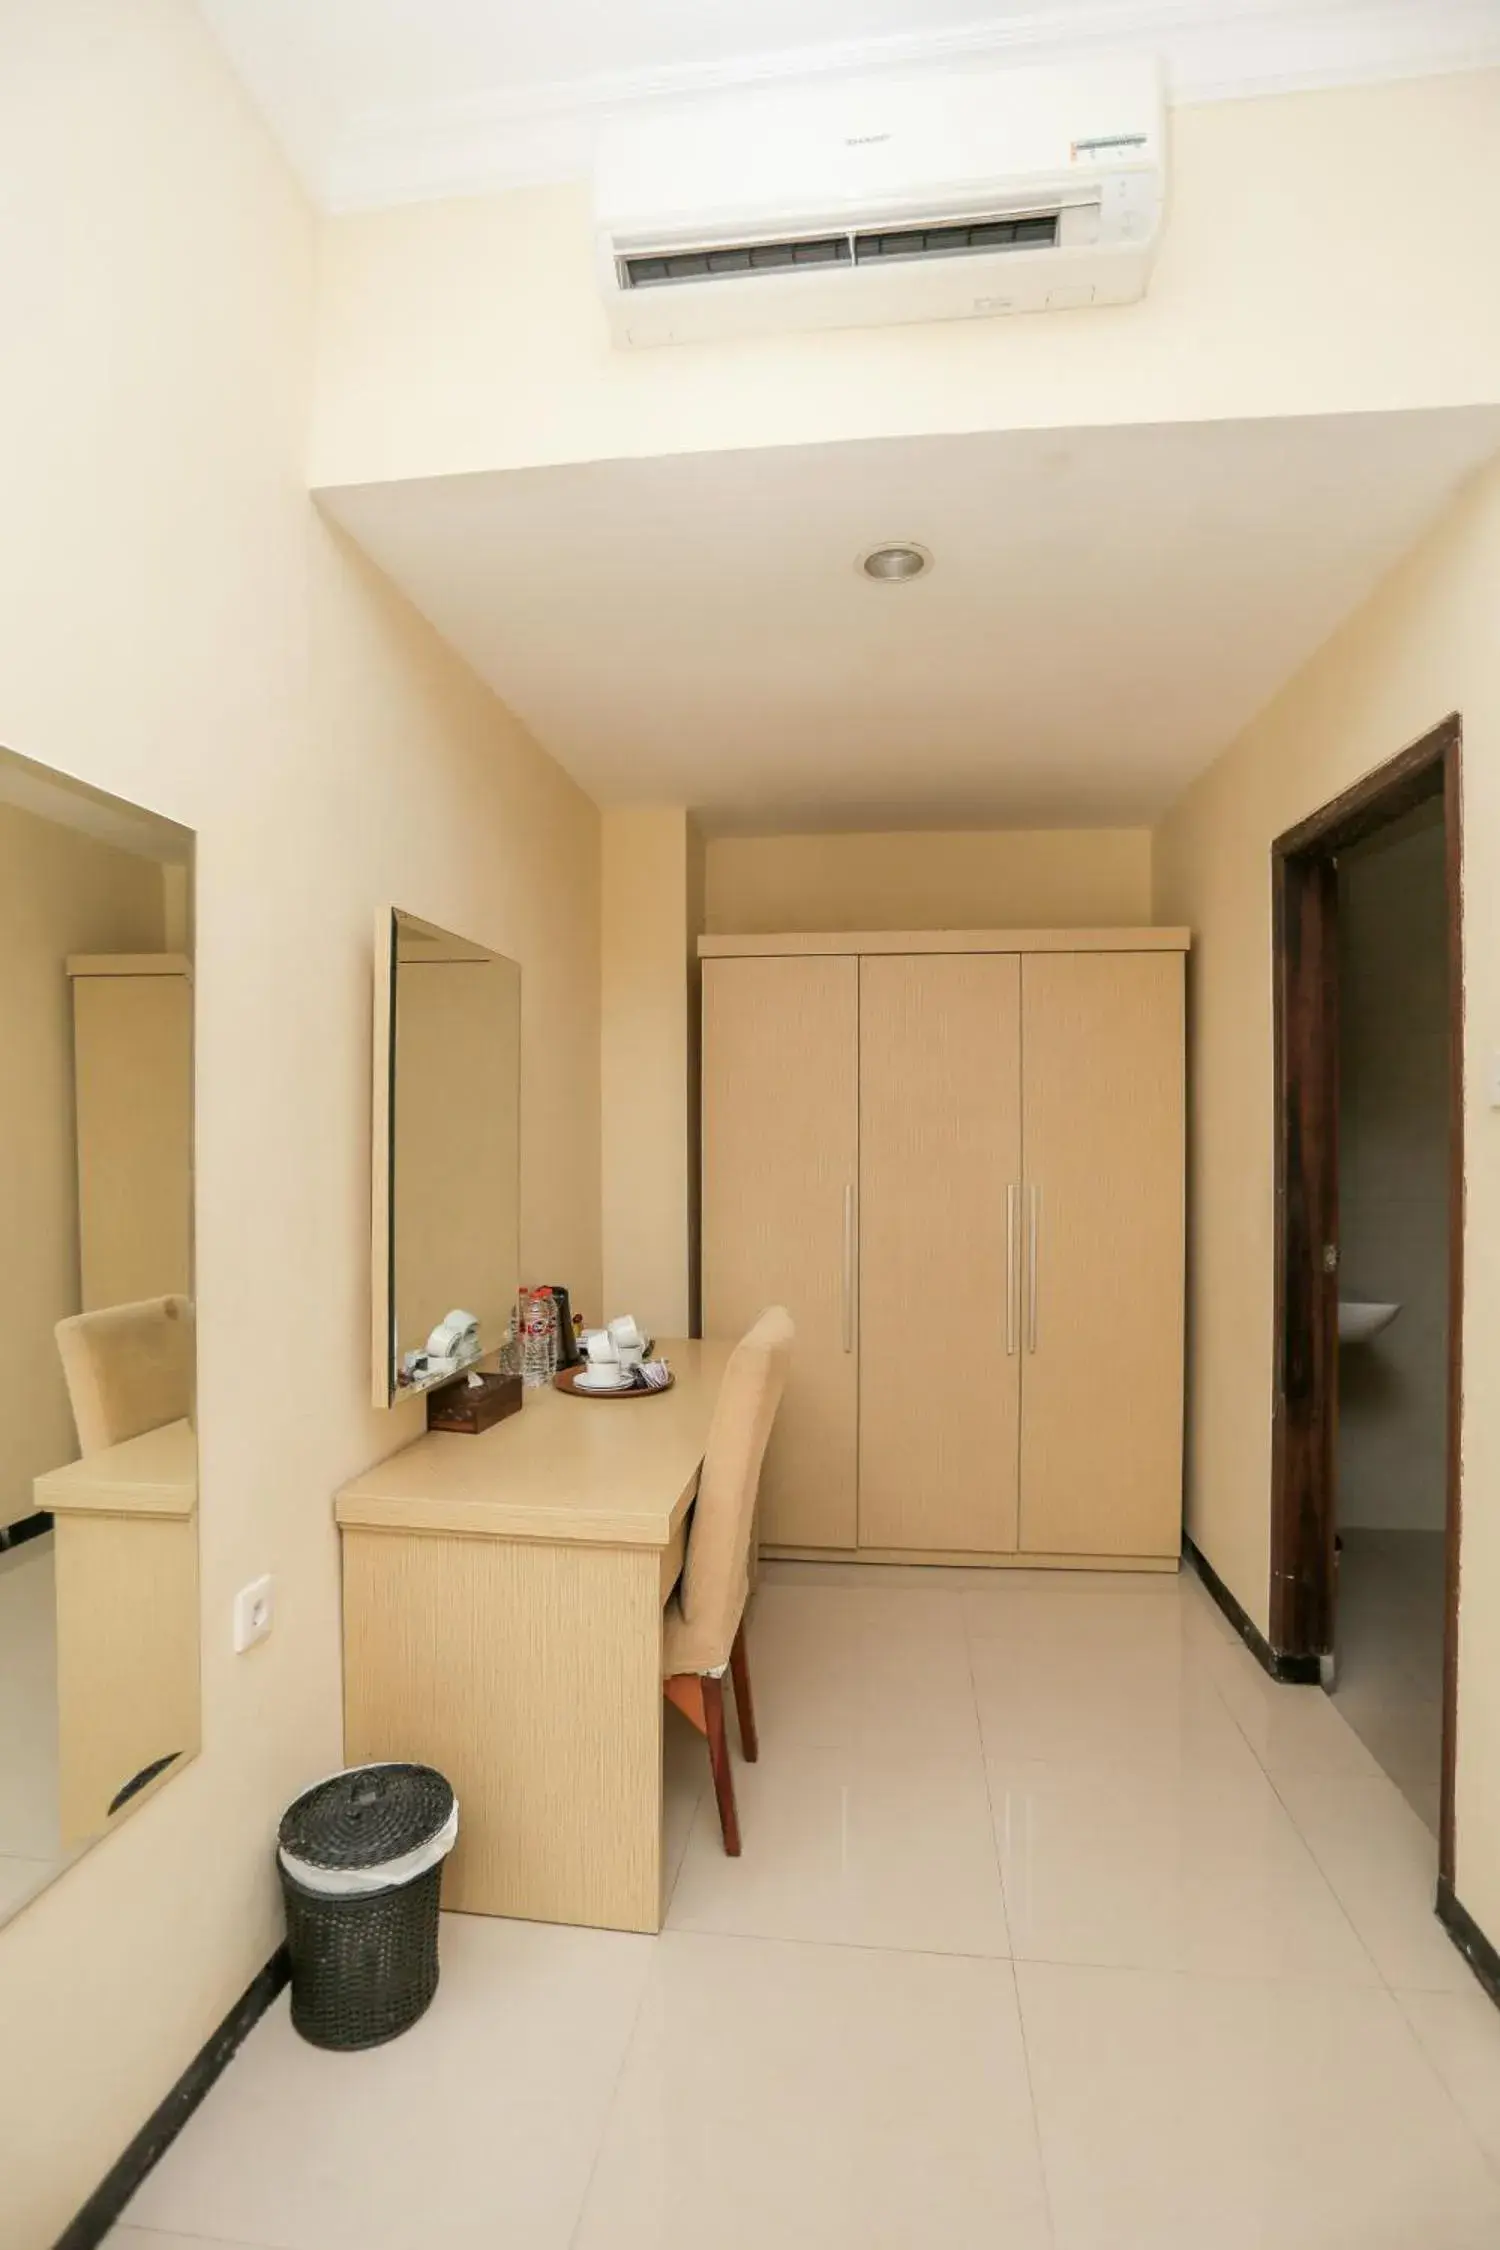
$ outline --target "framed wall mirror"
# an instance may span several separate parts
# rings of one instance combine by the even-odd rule
[[[374,1064],[372,1278],[373,1397],[381,1408],[440,1386],[500,1350],[519,1285],[520,1020],[521,972],[515,961],[394,909],[380,917],[376,935]]]
[[[172,823],[0,750],[0,1052],[0,1648],[0,1921],[14,1914],[95,1842],[164,1787],[199,1748],[200,1633],[193,1267],[193,835]]]

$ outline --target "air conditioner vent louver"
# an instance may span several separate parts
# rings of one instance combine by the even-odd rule
[[[737,278],[762,273],[784,273],[804,268],[824,268],[853,262],[852,238],[847,235],[823,235],[805,238],[755,242],[690,251],[628,256],[618,260],[623,285],[631,289],[678,283]]]
[[[1057,244],[1060,212],[1054,211],[941,224],[749,242],[690,250],[628,255],[617,261],[623,287],[635,289],[843,266],[916,261],[1017,250],[1051,248]]]
[[[935,226],[861,232],[854,239],[855,263],[868,264],[882,261],[923,259],[970,254],[986,254],[1013,249],[1056,247],[1060,212],[1052,212]]]

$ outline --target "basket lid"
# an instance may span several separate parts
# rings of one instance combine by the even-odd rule
[[[315,1785],[293,1801],[282,1817],[277,1839],[283,1854],[307,1868],[334,1871],[376,1871],[418,1852],[445,1829],[455,1810],[454,1791],[442,1775],[424,1765],[392,1762],[348,1769]]]

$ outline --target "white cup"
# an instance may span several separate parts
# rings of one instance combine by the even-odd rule
[[[643,1359],[645,1341],[633,1316],[620,1316],[609,1323],[608,1334],[614,1349],[614,1354],[623,1368],[629,1368],[639,1365]]]
[[[583,1346],[588,1365],[588,1379],[590,1387],[602,1389],[621,1387],[625,1379],[615,1341],[608,1331],[591,1331],[585,1337]]]

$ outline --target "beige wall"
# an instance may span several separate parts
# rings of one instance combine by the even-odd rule
[[[1464,721],[1466,1112],[1464,1511],[1458,1752],[1458,1892],[1493,1938],[1500,1926],[1500,1576],[1500,1401],[1486,1375],[1500,1345],[1500,1118],[1487,1106],[1488,1056],[1500,1043],[1500,470],[1492,467],[1236,743],[1182,798],[1155,836],[1156,906],[1160,919],[1191,924],[1197,934],[1190,968],[1192,1073],[1189,1522],[1193,1536],[1263,1630],[1268,1622],[1273,1290],[1272,1063],[1269,848],[1273,837],[1457,709]]]
[[[553,187],[348,217],[329,229],[312,460],[314,484],[333,485],[552,462],[944,431],[1367,410],[1492,400],[1500,361],[1500,295],[1482,285],[1494,259],[1489,205],[1473,184],[1488,177],[1500,128],[1500,75],[1478,75],[1181,109],[1172,114],[1171,220],[1149,297],[1136,307],[1069,315],[851,331],[631,352],[612,350],[596,288],[587,187]]]
[[[415,1433],[420,1407],[385,1416],[367,1406],[371,933],[377,906],[394,903],[519,959],[524,977],[523,1256],[528,1269],[569,1279],[586,1311],[600,1304],[598,817],[592,806],[307,503],[303,478],[316,244],[309,214],[187,0],[55,0],[14,15],[0,87],[0,136],[9,188],[0,222],[10,348],[0,363],[0,740],[197,829],[198,1187],[204,1640],[203,1756],[0,1933],[0,2237],[7,2250],[45,2250],[280,1938],[271,1844],[283,1802],[341,1757],[337,1551],[329,1498],[341,1479]],[[246,1658],[229,1648],[233,1590],[266,1569],[278,1577],[276,1631]]]
[[[633,1312],[647,1332],[666,1338],[688,1334],[691,1320],[690,1214],[695,1166],[690,1121],[691,1077],[689,952],[693,881],[691,823],[681,809],[611,810],[604,815],[601,927],[601,1052],[603,1283],[606,1317]]]
[[[1441,799],[1340,856],[1338,872],[1340,953],[1339,1224],[1341,1296],[1400,1304],[1397,1320],[1366,1344],[1341,1351],[1339,1370],[1339,1526],[1441,1531],[1446,1519],[1447,1328],[1449,1147],[1448,942],[1445,840]]]
[[[711,839],[706,852],[706,929],[717,934],[805,931],[1133,925],[1151,920],[1151,833],[1143,829],[1119,830],[866,833]]]
[[[707,843],[697,823],[690,818],[688,832],[686,944],[688,1007],[688,1111],[689,1165],[688,1226],[690,1335],[701,1334],[701,1212],[702,972],[697,949],[698,939],[707,929]]]
[[[5,1244],[0,1294],[0,1526],[33,1511],[32,1478],[76,1457],[76,1442],[52,1326],[80,1307],[78,1218],[71,993],[63,962],[70,952],[161,951],[164,941],[163,870],[157,863],[92,839],[27,811],[0,803],[0,1032],[4,1093],[0,1100],[0,1240]]]

